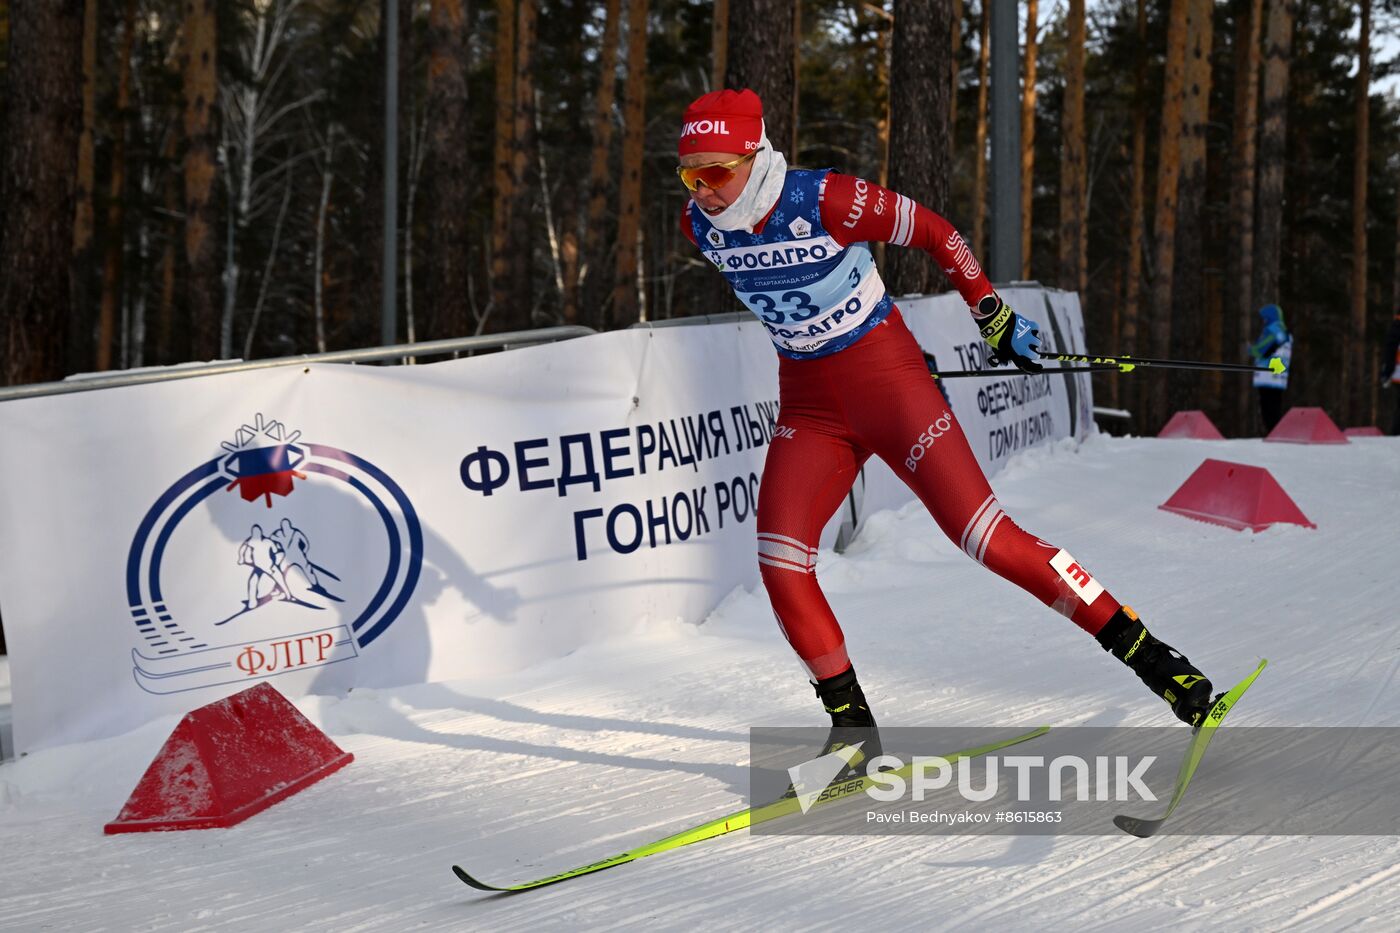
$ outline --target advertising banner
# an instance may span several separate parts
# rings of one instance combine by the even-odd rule
[[[622,331],[475,358],[411,367],[297,366],[8,402],[0,405],[0,596],[12,663],[15,743],[20,751],[118,734],[164,714],[180,713],[266,679],[288,696],[464,678],[511,671],[656,619],[701,620],[735,585],[756,586],[755,513],[761,469],[778,410],[776,357],[760,324],[748,323]],[[994,468],[1016,449],[1087,430],[1087,385],[1077,402],[1058,382],[1033,389],[1008,376],[1008,386],[987,392],[988,379],[947,383],[953,403],[984,463]],[[961,302],[932,298],[910,301],[907,317],[943,366],[969,367],[960,357],[977,338]],[[1082,338],[1076,307],[1060,297],[1054,325]],[[889,475],[889,505],[910,498]],[[829,546],[844,515],[837,513],[823,542]]]

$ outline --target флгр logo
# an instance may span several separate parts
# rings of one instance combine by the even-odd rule
[[[423,537],[417,515],[402,489],[378,467],[348,451],[303,440],[302,434],[260,414],[222,443],[223,452],[180,477],[149,509],[134,536],[127,561],[126,586],[136,645],[132,651],[135,682],[148,693],[165,694],[261,679],[353,659],[386,632],[410,600],[422,568]]]

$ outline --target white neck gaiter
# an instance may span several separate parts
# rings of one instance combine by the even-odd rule
[[[784,185],[787,163],[782,153],[774,150],[766,135],[766,125],[759,142],[760,150],[753,160],[750,176],[740,197],[718,214],[704,214],[707,220],[718,229],[725,231],[743,230],[749,233],[767,215],[780,196]]]

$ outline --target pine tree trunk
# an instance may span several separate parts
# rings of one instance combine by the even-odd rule
[[[797,78],[795,70],[797,40],[794,31],[793,0],[730,0],[727,66],[725,86],[731,88],[752,88],[763,100],[766,133],[773,145],[786,154],[790,161],[796,158],[794,108],[797,95]]]
[[[1255,287],[1253,304],[1256,308],[1266,303],[1280,303],[1280,277],[1282,253],[1285,138],[1288,88],[1294,18],[1294,0],[1268,0],[1267,32],[1264,43],[1264,69],[1258,161],[1258,197],[1257,236],[1255,244]]]
[[[625,327],[639,320],[641,312],[638,291],[638,256],[641,230],[640,215],[645,133],[645,100],[647,69],[646,51],[648,0],[628,0],[628,30],[627,77],[624,89],[624,126],[619,183],[619,207],[617,244],[613,285],[611,322],[614,327]]]
[[[1350,402],[1349,415],[1352,424],[1370,423],[1375,392],[1376,376],[1372,369],[1373,354],[1367,344],[1367,244],[1366,229],[1368,173],[1371,0],[1361,0],[1361,10],[1355,107],[1356,113],[1356,136],[1354,150],[1353,209],[1351,291],[1351,310],[1345,359],[1347,363],[1342,374],[1343,392]]]
[[[955,146],[957,137],[958,96],[960,71],[959,67],[962,42],[962,23],[964,8],[963,0],[953,0],[951,19],[951,39],[948,135],[951,144]],[[951,167],[954,163],[952,149],[950,150],[949,161]]]
[[[1021,247],[1022,263],[1020,277],[1024,280],[1031,280],[1032,261],[1034,146],[1037,84],[1038,18],[1037,0],[1026,0],[1026,30],[1020,124],[1021,136]]]
[[[412,233],[408,228],[413,216],[414,180],[413,161],[416,143],[413,137],[417,111],[416,96],[418,84],[415,79],[414,14],[419,0],[394,0],[398,3],[397,20],[398,47],[397,51],[398,131],[397,149],[396,214],[393,220],[398,260],[396,264],[396,329],[395,342],[405,341],[413,321],[412,257],[409,252],[414,248]]]
[[[379,0],[380,26],[377,39],[376,76],[367,83],[365,96],[358,102],[364,113],[360,130],[368,151],[362,199],[364,221],[355,232],[355,253],[347,266],[344,287],[348,309],[348,326],[339,329],[342,341],[352,346],[376,346],[382,341],[382,301],[384,276],[384,241],[386,227],[397,219],[384,217],[384,168],[387,157],[387,140],[384,135],[385,93],[387,89],[386,72],[389,50],[386,24],[390,4],[399,0]]]
[[[565,324],[579,324],[579,275],[583,258],[580,223],[588,192],[579,178],[563,178],[558,185],[558,245],[560,261],[560,317]],[[585,23],[591,22],[594,10],[591,0],[575,0],[567,6],[567,15],[574,26],[563,52],[570,79],[563,86],[562,102],[570,140],[574,141],[569,154],[582,153],[588,134],[586,95],[586,80],[587,68]],[[550,196],[541,178],[542,198]],[[539,143],[543,176],[543,139]]]
[[[64,375],[70,308],[70,270],[76,202],[75,180],[82,115],[82,61],[83,21],[81,0],[49,1],[18,5],[9,11],[10,42],[6,72],[5,125],[0,130],[0,143],[4,148],[0,178],[0,358],[0,379],[9,385],[57,380]]]
[[[950,0],[896,0],[890,85],[891,98],[890,188],[943,215],[948,210],[951,145],[948,136],[949,81],[948,42],[951,12]],[[888,287],[893,295],[928,293],[946,287],[939,272],[920,251],[894,248],[887,255]]]
[[[712,34],[712,58],[710,80],[710,90],[722,89],[727,67],[729,11],[729,0],[715,0],[713,9]],[[609,0],[610,12],[616,6],[616,0]]]
[[[82,54],[83,80],[83,106],[76,179],[76,207],[73,230],[71,283],[72,295],[66,368],[72,373],[93,369],[92,322],[90,294],[95,256],[95,93],[97,65],[98,0],[85,0],[84,7]]]
[[[1228,359],[1243,358],[1243,347],[1252,337],[1250,332],[1254,319],[1254,261],[1256,166],[1260,56],[1260,39],[1262,28],[1263,0],[1245,0],[1237,25],[1235,44],[1235,86],[1228,224],[1225,326],[1222,343]],[[1229,420],[1222,427],[1231,434],[1246,434],[1255,402],[1251,391],[1232,391],[1236,401]]]
[[[164,190],[163,204],[165,219],[163,223],[164,243],[160,265],[160,295],[157,313],[156,348],[150,356],[150,362],[166,364],[182,361],[183,356],[177,347],[176,306],[176,292],[179,232],[178,218],[182,180],[173,172],[166,172],[163,184]],[[161,156],[166,165],[174,164],[181,135],[168,129]]]
[[[1205,351],[1204,333],[1208,325],[1205,304],[1203,211],[1207,184],[1206,141],[1211,83],[1210,59],[1213,45],[1213,0],[1190,0],[1181,137],[1181,160],[1171,314],[1172,318],[1171,355],[1178,358],[1202,359]],[[1198,388],[1207,384],[1208,374],[1173,371],[1167,379],[1172,410],[1199,409]]]
[[[606,327],[605,305],[610,298],[612,281],[610,272],[613,258],[611,248],[614,242],[608,221],[609,168],[616,164],[611,153],[613,132],[617,61],[621,15],[621,0],[607,0],[604,29],[598,55],[600,63],[598,87],[594,99],[593,138],[588,181],[588,206],[582,236],[586,258],[586,269],[581,271],[581,300],[586,311],[585,323],[598,329]]]
[[[1400,185],[1397,185],[1395,242],[1395,248],[1393,260],[1392,291],[1391,307],[1397,315],[1400,315]]]
[[[496,0],[495,78],[495,118],[493,164],[493,198],[491,248],[491,320],[508,316],[514,297],[511,293],[513,264],[510,254],[511,209],[515,202],[514,179],[512,154],[514,145],[515,64],[517,9],[516,0]]]
[[[1086,284],[1087,260],[1087,165],[1084,108],[1085,78],[1085,0],[1069,0],[1067,19],[1067,43],[1065,57],[1065,85],[1062,115],[1062,155],[1060,179],[1060,223],[1058,251],[1060,287],[1083,295]],[[1027,201],[1023,180],[1023,204]]]
[[[888,13],[878,19],[876,25],[876,55],[875,72],[880,98],[883,102],[883,110],[877,122],[877,144],[880,155],[880,172],[879,183],[888,188],[889,182],[892,95],[891,90],[891,47],[893,28],[893,17]],[[878,263],[883,264],[885,243],[877,243],[874,248]],[[885,0],[881,0],[877,8],[883,14]]]
[[[974,147],[973,236],[972,248],[975,256],[986,258],[987,176],[988,90],[990,48],[988,0],[982,1],[979,41],[977,109]]]
[[[533,325],[534,280],[533,273],[533,218],[532,201],[538,161],[534,115],[535,97],[533,74],[533,53],[536,43],[537,0],[516,0],[517,12],[514,64],[514,123],[511,160],[513,202],[508,209],[509,223],[508,254],[510,258],[511,305],[497,310],[497,325],[500,330],[526,330]]]
[[[801,52],[803,31],[801,18],[802,6],[801,0],[794,0],[792,6],[793,38],[792,55],[792,82],[790,140],[785,151],[795,164],[800,164],[799,127],[801,79]]]
[[[203,361],[219,357],[220,314],[215,301],[221,289],[215,231],[216,221],[213,194],[217,169],[215,150],[217,143],[214,109],[217,91],[217,13],[215,0],[187,0],[182,63],[184,98],[184,128],[187,147],[184,162],[185,248],[188,269],[185,293],[192,359]]]
[[[469,44],[463,0],[432,0],[428,14],[427,149],[427,287],[424,304],[428,319],[424,334],[429,340],[471,336],[474,332],[468,284],[470,256],[470,217],[475,178],[464,140],[468,137],[470,116],[468,94]]]
[[[96,370],[103,371],[113,368],[113,353],[117,337],[116,320],[122,301],[122,270],[124,254],[124,195],[126,172],[126,144],[130,106],[131,57],[135,28],[136,0],[126,0],[122,40],[119,48],[117,100],[114,118],[105,249],[100,310],[98,317],[96,353]]]
[[[1180,167],[1183,94],[1189,9],[1194,0],[1171,0],[1161,124],[1158,145],[1159,158],[1154,225],[1154,259],[1150,306],[1149,356],[1166,357],[1170,350],[1173,271],[1174,266],[1178,187]],[[1166,419],[1166,392],[1152,392],[1148,396],[1146,429],[1154,433]]]
[[[1133,356],[1139,352],[1137,346],[1141,311],[1143,258],[1146,222],[1145,195],[1146,190],[1147,78],[1146,0],[1137,0],[1136,36],[1137,40],[1137,63],[1134,90],[1130,208],[1126,281],[1118,344],[1109,351]],[[1116,379],[1111,381],[1112,402],[1133,410],[1134,386]]]

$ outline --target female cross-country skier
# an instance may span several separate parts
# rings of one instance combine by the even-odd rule
[[[757,514],[758,559],[764,584],[783,632],[806,666],[835,729],[876,725],[847,652],[843,633],[818,584],[814,569],[819,535],[868,457],[876,454],[914,491],[946,534],[977,561],[1067,617],[1135,672],[1182,720],[1195,726],[1211,703],[1211,683],[1185,657],[1149,633],[1132,609],[1118,602],[1074,557],[1022,530],[1000,507],[954,415],[931,379],[918,345],[881,280],[868,244],[876,241],[920,249],[931,257],[960,291],[997,363],[1009,361],[1025,372],[1037,372],[1038,324],[1003,304],[958,232],[938,214],[877,184],[829,170],[790,169],[765,135],[760,98],[748,89],[710,92],[688,106],[679,140],[679,176],[691,195],[680,216],[682,231],[726,277],[740,299],[764,322],[780,357],[780,414],[762,475]]]

